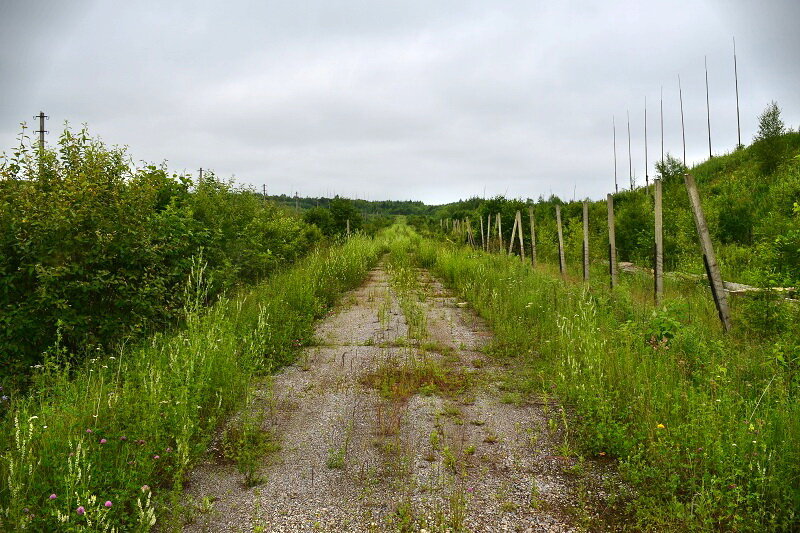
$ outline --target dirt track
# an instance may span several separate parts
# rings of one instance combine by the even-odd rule
[[[184,531],[561,531],[607,529],[609,524],[596,519],[605,507],[605,488],[616,482],[610,468],[572,457],[565,445],[560,407],[548,401],[529,403],[501,390],[503,369],[481,350],[493,338],[487,327],[464,303],[458,301],[425,271],[418,272],[422,289],[414,296],[424,316],[424,337],[409,340],[409,326],[383,267],[373,270],[364,285],[346,296],[340,309],[317,327],[318,345],[307,348],[298,363],[284,370],[258,392],[255,407],[263,417],[263,425],[277,436],[282,449],[264,459],[262,484],[248,489],[234,465],[210,461],[194,471],[187,485],[187,502],[195,509]]]

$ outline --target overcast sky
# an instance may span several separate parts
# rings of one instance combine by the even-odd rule
[[[649,163],[660,158],[659,97],[663,85],[665,151],[681,154],[677,76],[682,79],[689,161],[708,157],[703,60],[708,56],[713,152],[722,154],[736,147],[736,123],[732,39],[737,38],[742,140],[749,143],[757,129],[757,116],[771,99],[778,100],[787,126],[800,126],[799,1],[654,1],[609,2],[348,0],[236,2],[49,2],[1,0],[0,11],[0,151],[14,147],[20,124],[42,110],[50,116],[48,140],[53,142],[66,119],[74,126],[84,123],[108,144],[127,145],[135,161],[166,162],[172,170],[195,173],[200,166],[275,194],[340,195],[372,199],[412,199],[441,203],[477,195],[600,197],[614,188],[612,118],[616,116],[619,186],[628,185],[626,110],[630,110],[634,170],[639,183],[644,181],[644,102],[647,98]]]

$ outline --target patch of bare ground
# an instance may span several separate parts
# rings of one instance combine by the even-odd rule
[[[259,484],[250,488],[237,468],[212,457],[191,474],[186,491],[186,531],[517,531],[565,531],[614,529],[604,514],[617,482],[612,466],[578,458],[568,446],[560,407],[549,402],[505,402],[499,387],[503,369],[482,351],[492,334],[483,322],[424,271],[419,272],[424,294],[412,295],[425,314],[427,338],[408,342],[408,326],[383,267],[375,268],[363,286],[350,294],[338,311],[318,325],[319,345],[307,348],[296,364],[264,382],[253,406],[264,427],[280,444],[280,450],[265,456],[259,466]]]

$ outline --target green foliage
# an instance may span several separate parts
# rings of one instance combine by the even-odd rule
[[[77,358],[109,348],[128,338],[175,323],[182,318],[183,289],[197,258],[202,258],[208,278],[206,302],[244,282],[254,282],[306,253],[320,238],[319,231],[247,191],[237,190],[208,173],[194,185],[186,176],[170,175],[163,166],[133,167],[124,149],[105,146],[100,140],[91,138],[85,128],[76,133],[66,128],[55,149],[31,150],[23,133],[18,150],[0,160],[0,376],[23,378],[31,366],[42,362],[42,353],[56,341],[56,329],[60,327],[61,343]]]
[[[780,117],[781,112],[776,102],[772,101],[758,117],[759,128],[754,140],[757,141],[773,139],[783,135],[786,131],[785,125]]]
[[[116,528],[121,531],[147,531],[157,516],[164,531],[177,527],[171,512],[179,513],[178,501],[186,474],[207,449],[215,431],[229,415],[242,409],[253,373],[269,373],[294,360],[298,348],[311,342],[314,320],[325,315],[343,291],[359,284],[381,252],[377,242],[356,236],[342,246],[315,251],[289,269],[276,274],[233,299],[223,297],[207,309],[202,307],[208,284],[200,266],[187,285],[185,328],[168,334],[157,334],[146,342],[128,345],[112,356],[99,356],[72,366],[63,349],[51,350],[36,374],[28,394],[0,404],[4,416],[0,421],[0,531],[60,531]],[[257,481],[256,457],[276,445],[246,413],[239,423],[231,423],[224,439],[226,451],[252,482]],[[75,513],[79,505],[85,508],[85,515]],[[104,501],[114,502],[112,508],[104,508]]]
[[[517,359],[519,377],[506,384],[521,383],[521,394],[553,394],[572,409],[578,423],[572,425],[585,454],[616,458],[627,483],[633,489],[630,511],[636,530],[756,530],[787,531],[799,528],[798,498],[800,486],[800,403],[797,396],[800,353],[800,307],[772,298],[761,313],[771,328],[764,332],[762,322],[749,321],[755,306],[732,300],[734,331],[724,336],[705,286],[667,278],[665,307],[654,310],[649,303],[652,279],[646,276],[621,276],[619,287],[610,292],[600,264],[593,270],[590,284],[564,282],[548,264],[535,269],[515,258],[427,240],[420,242],[417,254],[423,266],[431,268],[489,322],[509,362]]]

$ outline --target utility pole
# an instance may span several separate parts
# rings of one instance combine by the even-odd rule
[[[739,100],[738,77],[737,58],[736,54],[735,37],[733,39],[734,63],[735,82],[736,96],[737,125],[737,135],[738,141],[737,148],[742,146],[741,139],[740,119]]]
[[[707,56],[704,56],[705,74],[706,97],[707,103],[707,119],[708,137],[709,155],[709,159],[713,158],[712,153],[711,139],[710,120],[710,113],[709,92],[708,79],[707,60]]]
[[[613,140],[614,165],[614,175],[615,193],[618,193],[619,189],[618,190],[617,167],[617,162],[616,139],[615,117],[612,116]]]
[[[625,111],[627,112],[627,131],[628,135],[629,169],[629,174],[630,190],[633,190],[634,186],[633,174],[632,167],[631,142],[630,129],[630,120],[629,111]]]
[[[681,118],[682,142],[683,146],[683,161],[684,167],[687,167],[686,154],[685,128],[682,94],[680,75],[678,75],[679,91],[680,106]]]
[[[38,115],[33,117],[39,119],[39,129],[34,133],[39,133],[39,144],[40,150],[44,150],[45,142],[45,133],[49,133],[45,129],[45,119],[49,119],[49,116],[46,116],[41,110]]]
[[[645,169],[646,187],[649,187],[649,178],[648,159],[647,136],[647,107],[646,98],[645,96],[644,109],[644,135],[645,157]]]

